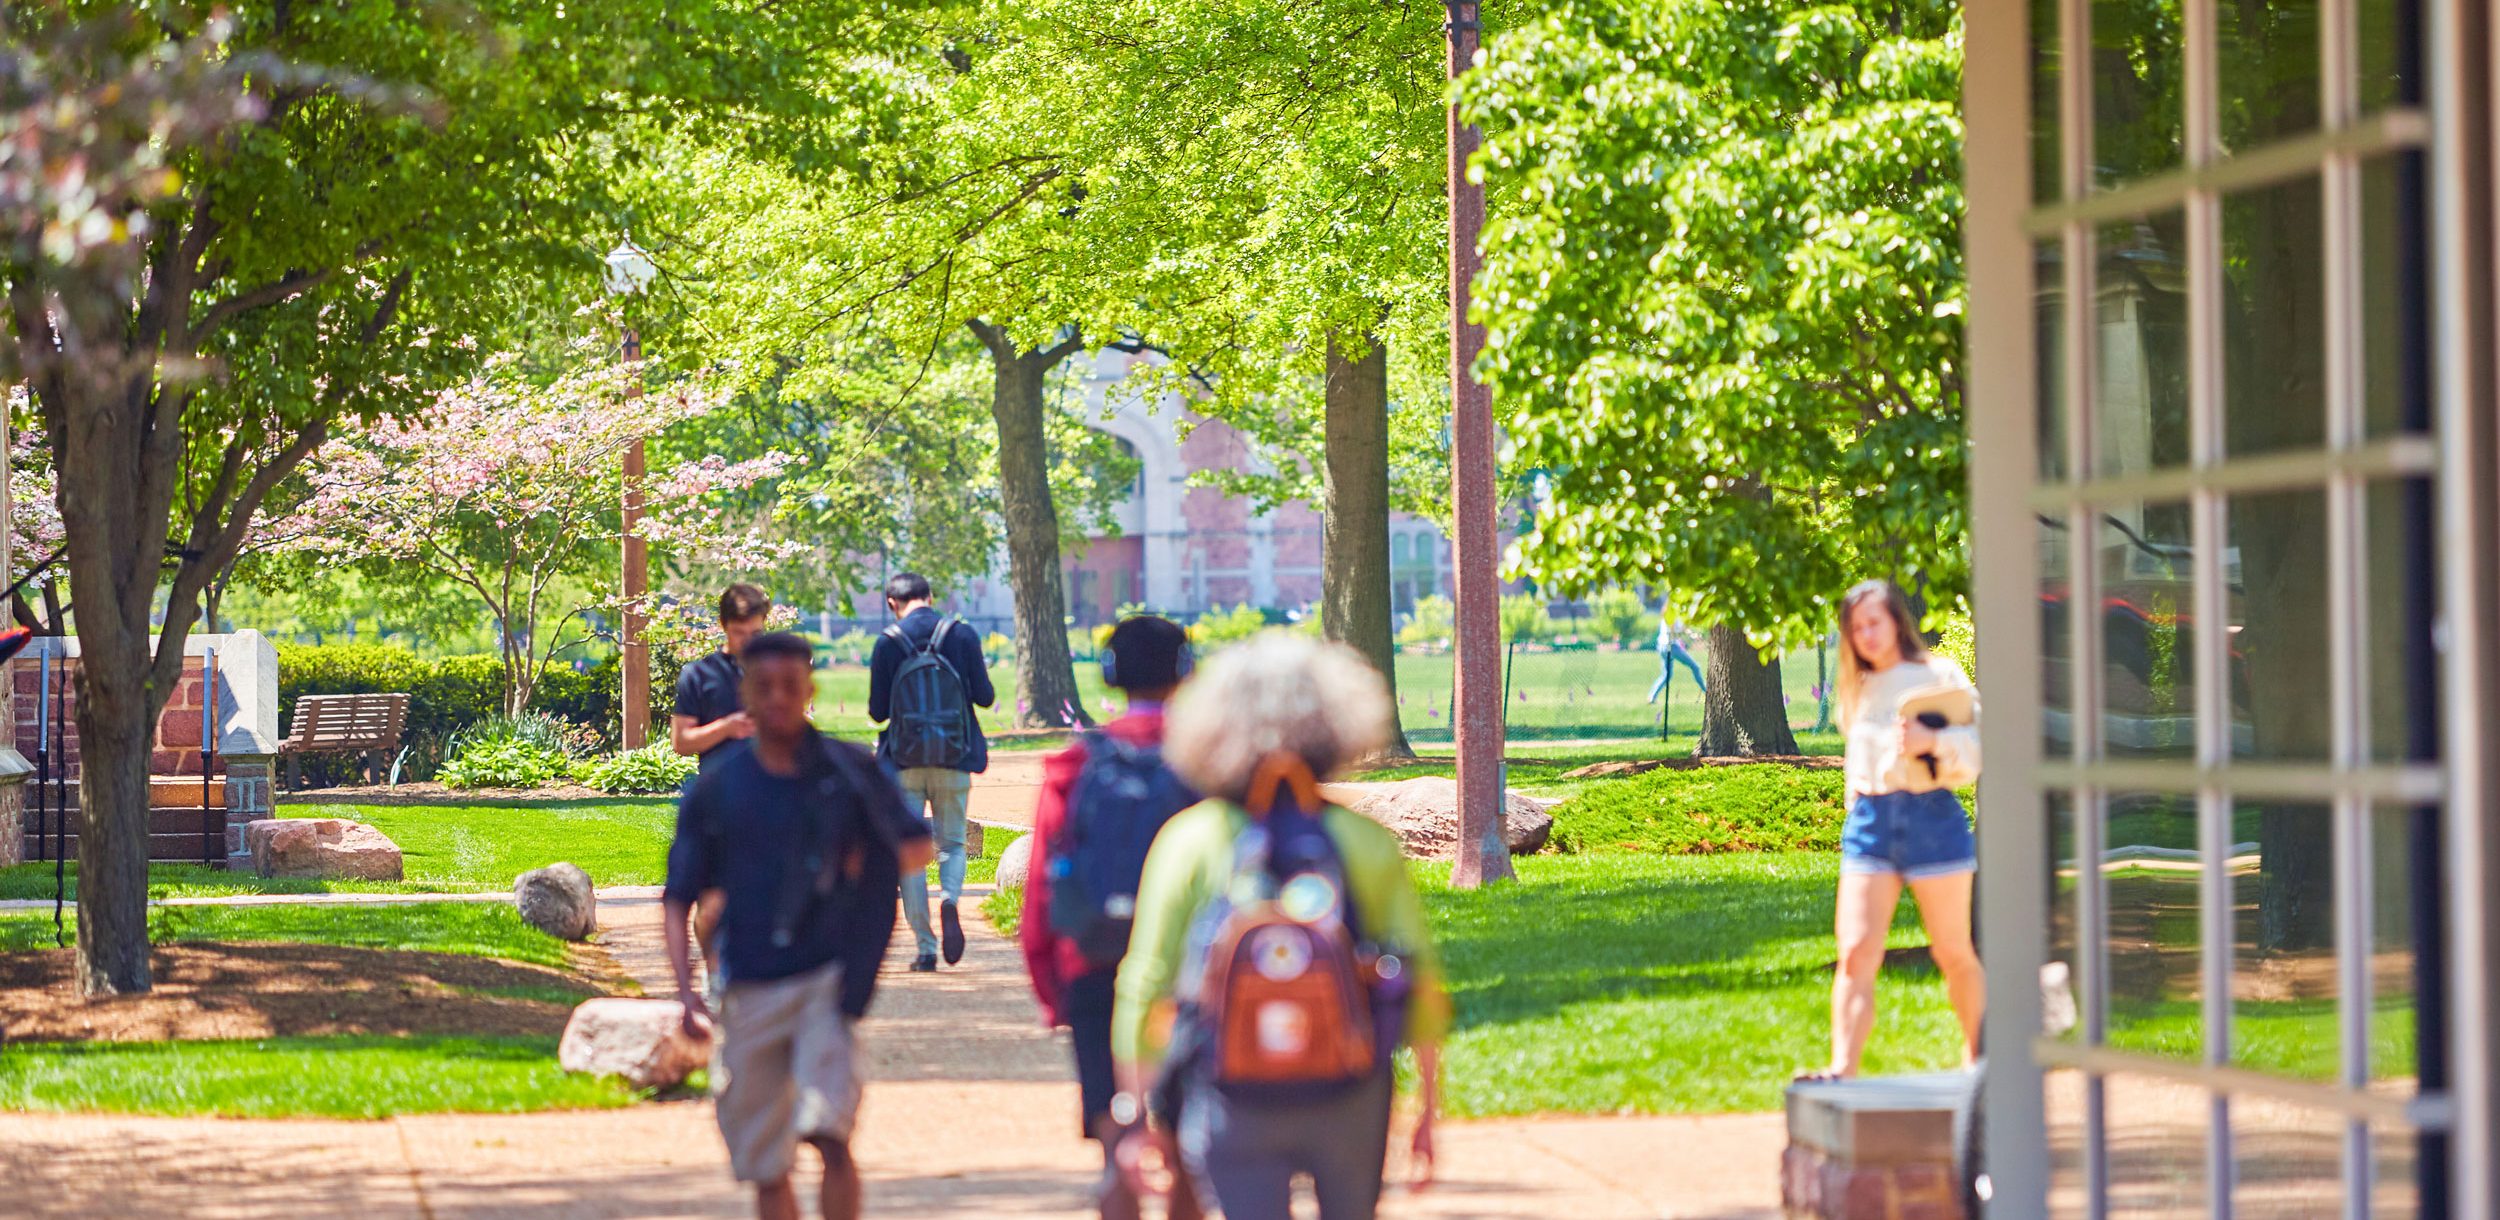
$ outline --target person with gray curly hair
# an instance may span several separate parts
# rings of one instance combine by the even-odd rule
[[[1289,1216],[1292,1179],[1310,1175],[1323,1220],[1369,1220],[1377,1209],[1386,1163],[1397,1042],[1415,1047],[1421,1112],[1411,1146],[1419,1185],[1430,1180],[1439,1084],[1438,1047],[1452,1013],[1422,907],[1399,839],[1382,825],[1323,800],[1318,781],[1380,748],[1388,738],[1390,710],[1386,683],[1350,648],[1274,631],[1215,656],[1179,693],[1168,713],[1164,755],[1178,774],[1209,798],[1165,823],[1146,860],[1129,945],[1116,979],[1113,1048],[1122,1092],[1114,1099],[1113,1116],[1129,1128],[1118,1160],[1136,1190],[1189,1189],[1230,1217]],[[1212,1011],[1240,984],[1218,982],[1213,947],[1250,893],[1305,898],[1311,860],[1342,887],[1342,930],[1385,967],[1371,976],[1372,1012],[1385,1026],[1367,1067],[1313,1092],[1290,1094],[1236,1087],[1221,1076],[1223,1014]],[[1273,954],[1258,957],[1260,971],[1279,969]],[[1175,1156],[1183,1172],[1159,1183]]]

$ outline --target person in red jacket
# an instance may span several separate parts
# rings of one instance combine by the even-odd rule
[[[1032,845],[1019,938],[1034,988],[1048,1026],[1068,1028],[1081,1088],[1083,1136],[1099,1141],[1105,1149],[1105,1170],[1099,1201],[1104,1220],[1130,1220],[1140,1215],[1140,1202],[1110,1162],[1121,1132],[1138,1121],[1139,1115],[1115,1115],[1111,1028],[1117,960],[1105,963],[1070,936],[1054,931],[1052,913],[1053,845],[1070,842],[1071,803],[1093,754],[1089,736],[1047,758],[1031,836]],[[1129,746],[1159,748],[1163,734],[1163,706],[1190,671],[1192,653],[1185,630],[1167,619],[1140,614],[1116,625],[1103,649],[1104,681],[1126,697],[1126,713],[1097,732]],[[1195,1220],[1201,1213],[1187,1191],[1178,1191],[1169,1206],[1171,1220]],[[1175,809],[1122,812],[1170,815]]]

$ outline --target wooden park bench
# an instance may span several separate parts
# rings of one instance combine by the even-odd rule
[[[308,753],[362,753],[367,783],[377,782],[384,757],[398,751],[411,697],[405,693],[301,695],[295,704],[290,732],[280,744],[280,754],[286,759],[289,789],[301,789],[300,759]]]

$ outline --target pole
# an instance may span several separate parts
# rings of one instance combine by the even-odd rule
[[[1463,121],[1454,101],[1447,112],[1447,168],[1451,357],[1456,658],[1453,697],[1460,827],[1451,884],[1464,888],[1513,876],[1503,832],[1504,694],[1499,608],[1495,433],[1488,393],[1471,372],[1483,344],[1483,331],[1468,319],[1472,281],[1481,263],[1478,248],[1484,213],[1483,188],[1467,180],[1467,166],[1481,134]],[[1479,37],[1478,0],[1446,0],[1447,74],[1454,82],[1472,66]]]
[[[621,664],[623,679],[621,725],[622,746],[629,751],[643,747],[648,736],[650,707],[650,669],[642,603],[647,589],[647,550],[637,527],[643,516],[643,488],[646,459],[645,442],[639,437],[633,441],[624,459],[622,573],[624,607]],[[637,331],[629,327],[624,331],[623,352],[628,371],[624,410],[635,411],[642,394],[640,367],[642,355]]]

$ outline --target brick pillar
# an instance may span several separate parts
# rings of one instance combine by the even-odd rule
[[[1954,1133],[1956,1109],[1968,1098],[1973,1078],[1964,1072],[1800,1084],[1790,1087],[1787,1098],[1790,1144],[1784,1155],[1782,1175],[1784,1214],[1792,1220],[1963,1220]]]
[[[244,828],[251,821],[275,817],[273,796],[276,758],[268,755],[220,755],[219,770],[224,783],[227,862],[229,869],[250,870],[249,854],[244,845]]]
[[[0,747],[0,868],[24,863],[26,830],[25,817],[27,782],[32,774],[32,765],[13,750]]]

